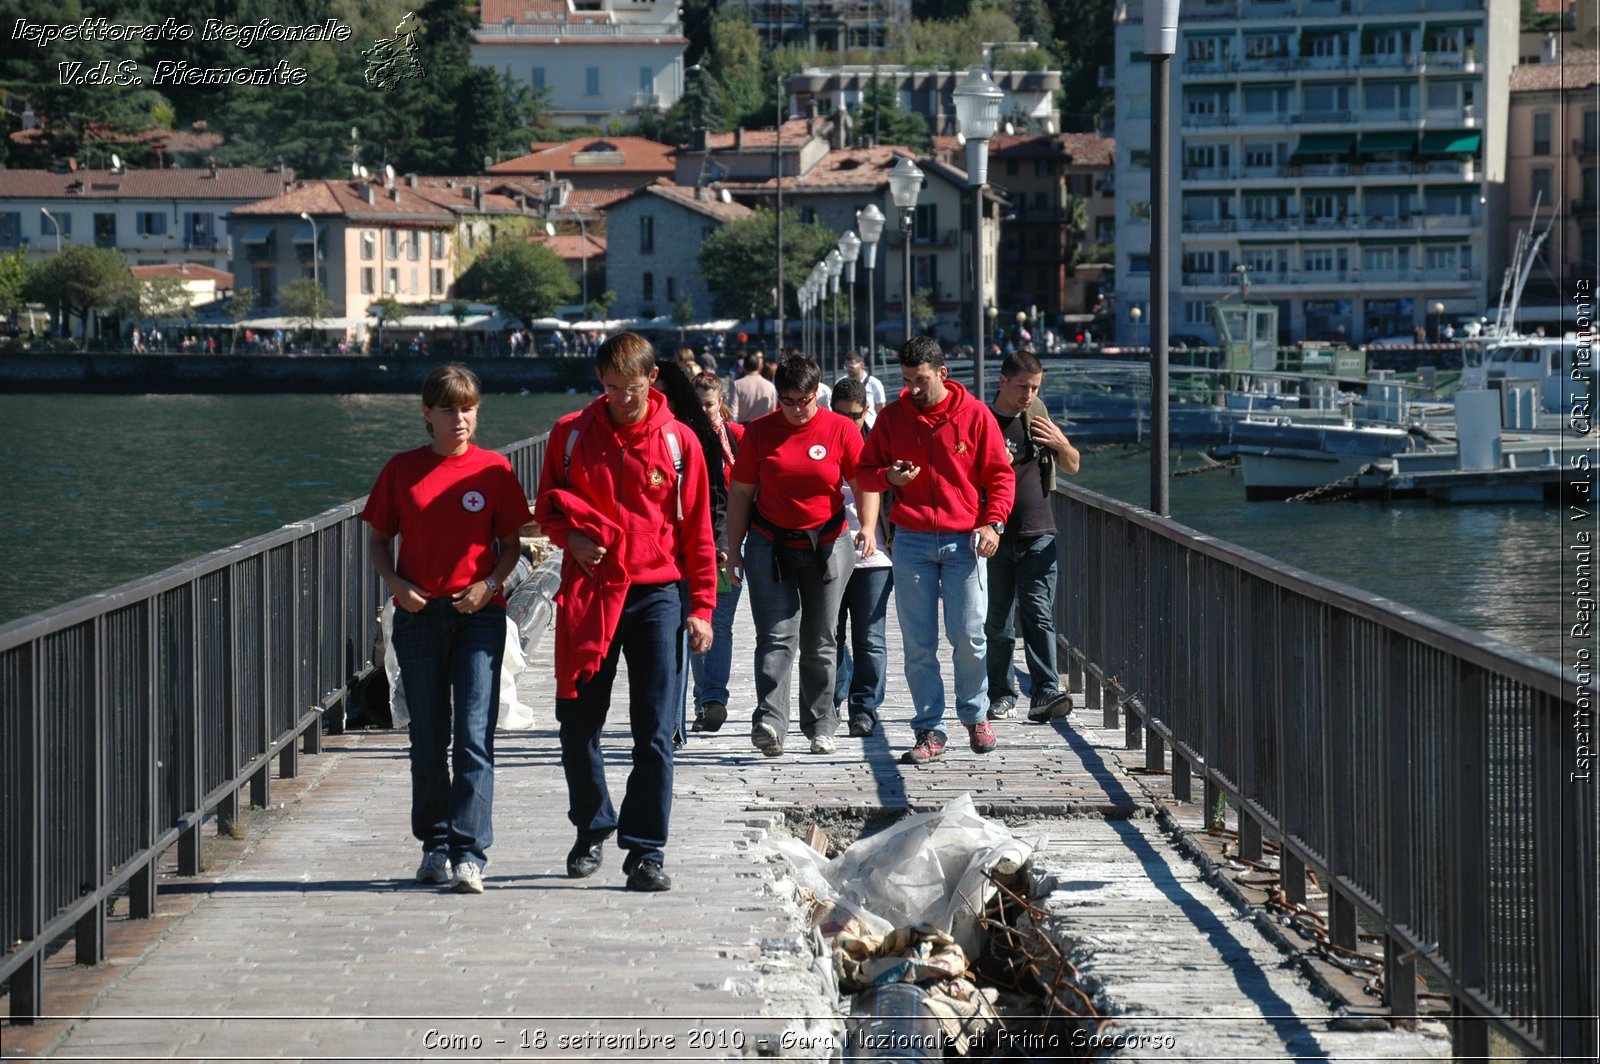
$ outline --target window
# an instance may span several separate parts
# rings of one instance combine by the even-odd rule
[[[70,236],[73,230],[72,221],[72,212],[63,210],[53,210],[51,213],[59,227],[59,231],[64,241]],[[54,238],[58,228],[41,214],[40,219],[40,235]]]
[[[362,261],[372,261],[376,254],[376,237],[372,232],[363,230],[360,235],[360,257]]]
[[[654,72],[652,67],[639,67],[639,90],[646,93],[653,92],[654,86]]]
[[[1586,110],[1583,115],[1582,124],[1582,149],[1585,153],[1594,152],[1600,141],[1600,111],[1592,110]]]
[[[1400,219],[1408,217],[1411,212],[1411,198],[1409,190],[1387,189],[1368,189],[1363,194],[1364,208],[1368,219]]]
[[[1344,84],[1308,84],[1303,87],[1304,110],[1324,115],[1333,114],[1343,115],[1350,109],[1351,95],[1351,86]]]
[[[1212,274],[1217,272],[1217,262],[1218,252],[1208,250],[1206,251],[1192,251],[1184,253],[1182,261],[1182,271],[1187,274]],[[1224,269],[1226,264],[1224,257]]]
[[[117,243],[117,216],[113,213],[95,213],[94,218],[95,243],[97,247],[115,247]]]
[[[258,306],[270,307],[275,305],[275,271],[273,267],[258,266],[253,269],[254,288],[256,289]]]
[[[1307,54],[1313,57],[1322,58],[1335,58],[1348,53],[1343,35],[1323,35],[1307,38]]]
[[[167,232],[167,218],[163,212],[137,212],[136,217],[136,234],[143,237],[161,236]]]
[[[1289,43],[1287,34],[1255,34],[1244,37],[1244,53],[1247,59],[1260,59],[1286,57],[1289,53]]]
[[[399,243],[399,233],[395,230],[386,230],[384,234],[385,238],[385,257],[388,259],[398,259],[400,256]]]
[[[1151,218],[1151,202],[1147,200],[1129,200],[1128,217],[1130,222],[1149,222]]]
[[[1048,177],[1052,175],[1052,161],[1048,159],[1039,159],[1035,161],[1035,176]]]
[[[21,212],[17,211],[0,212],[0,247],[13,248],[20,246],[21,242]]]
[[[935,301],[939,301],[940,295],[938,284],[938,255],[915,255],[913,259],[913,293],[922,290],[927,290]]]
[[[913,238],[915,242],[926,243],[935,241],[938,235],[937,220],[937,204],[919,204],[915,207],[914,230]]]
[[[375,270],[371,267],[362,267],[360,271],[360,294],[369,295],[375,294]]]
[[[585,69],[585,95],[590,96],[598,96],[600,92],[600,68],[591,66]]]
[[[1045,211],[1048,207],[1047,193],[1041,191],[1036,191],[1033,193],[1032,204],[1033,209],[1037,211]],[[966,226],[970,225],[970,219],[963,219],[963,225]]]
[[[1129,168],[1135,170],[1150,170],[1150,153],[1148,149],[1131,149],[1129,155]]]
[[[1532,154],[1536,156],[1542,156],[1551,154],[1551,137],[1552,115],[1548,112],[1539,112],[1534,114],[1532,128]]]
[[[640,217],[640,253],[654,253],[654,219],[652,215],[645,215]]]
[[[678,298],[675,277],[668,277],[666,280],[666,298],[668,302],[676,304]]]
[[[436,260],[443,259],[446,255],[446,234],[442,231],[436,231],[429,232],[429,258]]]
[[[1287,264],[1286,254],[1282,249],[1260,248],[1249,248],[1242,251],[1241,260],[1247,271],[1253,275],[1274,275],[1284,271]]]
[[[1551,205],[1552,177],[1552,169],[1548,167],[1534,167],[1531,172],[1531,178],[1528,202],[1530,206],[1537,205],[1547,206]]]
[[[385,286],[385,293],[391,295],[397,294],[399,287],[399,267],[388,267],[386,271]]]
[[[1212,63],[1228,60],[1230,40],[1224,37],[1211,37],[1195,36],[1185,39],[1185,59],[1190,62],[1199,63]]]
[[[409,287],[408,291],[413,295],[420,294],[419,276],[417,267],[411,267],[409,273]]]
[[[1113,243],[1115,238],[1115,219],[1106,217],[1100,217],[1095,220],[1095,242],[1100,243]]]
[[[1209,325],[1208,309],[1205,303],[1194,301],[1186,301],[1183,303],[1185,324],[1190,326]]]
[[[1273,143],[1248,143],[1243,146],[1244,164],[1246,168],[1255,169],[1274,169],[1279,165],[1281,158],[1281,148],[1279,144]]]
[[[435,267],[431,269],[431,294],[435,296],[440,296],[444,295],[446,291],[445,271],[443,268]]]
[[[1363,88],[1363,103],[1366,110],[1376,115],[1407,115],[1413,107],[1413,95],[1414,82],[1391,82],[1368,82]]]
[[[187,212],[184,217],[184,231],[185,243],[192,247],[209,247],[213,245],[215,234],[214,216],[209,213]]]
[[[1325,248],[1307,248],[1303,254],[1303,269],[1308,273],[1330,273],[1335,271],[1337,261],[1335,249]]]
[[[411,261],[420,261],[421,235],[418,230],[411,230],[406,233],[407,259]]]
[[[546,72],[544,67],[540,66],[531,68],[530,75],[530,79],[531,87],[536,90],[540,90],[546,88]]]
[[[654,275],[650,272],[645,272],[642,277],[642,298],[645,300],[653,300],[655,292]]]
[[[1150,256],[1146,254],[1132,254],[1129,259],[1129,273],[1135,275],[1148,275],[1150,271]]]

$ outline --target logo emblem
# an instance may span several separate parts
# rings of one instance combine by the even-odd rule
[[[482,511],[486,504],[485,497],[479,492],[471,489],[462,496],[461,502],[465,510],[475,513]]]
[[[827,456],[827,450],[825,446],[821,444],[813,444],[808,451],[808,455],[811,459],[820,461]]]
[[[967,442],[963,440],[958,442],[955,451],[958,454],[964,454],[968,452],[968,447]]]
[[[651,468],[649,475],[649,479],[652,486],[660,486],[665,483],[665,475],[660,469]]]

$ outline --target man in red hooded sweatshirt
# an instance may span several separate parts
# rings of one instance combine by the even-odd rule
[[[557,718],[571,819],[578,837],[566,860],[568,876],[584,879],[600,869],[605,841],[614,831],[627,855],[622,865],[630,891],[665,891],[672,883],[663,866],[672,795],[674,734],[679,722],[687,652],[704,653],[712,643],[711,615],[716,601],[716,561],[705,459],[694,432],[674,419],[662,395],[650,387],[657,373],[654,348],[638,334],[620,333],[603,342],[596,353],[596,369],[604,394],[583,410],[559,419],[550,434],[534,513],[545,534],[565,551],[556,638]],[[619,653],[628,661],[632,767],[619,816],[609,796],[599,738],[609,709]],[[687,618],[678,589],[685,579],[689,589]]]
[[[942,350],[933,338],[919,335],[905,342],[899,356],[905,388],[898,399],[883,408],[869,435],[857,467],[863,491],[894,491],[890,520],[894,528],[892,557],[897,610],[904,646],[904,669],[913,704],[914,747],[901,758],[906,764],[922,764],[941,756],[948,738],[943,728],[945,695],[937,652],[941,606],[953,659],[955,708],[975,753],[987,753],[997,745],[988,719],[985,623],[987,607],[986,560],[995,553],[1015,496],[1015,478],[1002,434],[984,402],[948,378]]]

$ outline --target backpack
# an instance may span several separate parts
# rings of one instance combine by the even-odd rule
[[[683,460],[677,435],[670,426],[661,430],[669,450],[675,475],[676,507],[676,516],[681,521],[684,517],[681,486],[683,469]],[[565,471],[570,471],[571,459],[580,435],[593,417],[591,411],[585,410],[570,429],[565,442],[563,465]]]

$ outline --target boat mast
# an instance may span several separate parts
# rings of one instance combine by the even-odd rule
[[[1548,236],[1558,216],[1554,210],[1545,229],[1532,239],[1518,275],[1512,295],[1510,310],[1512,327],[1515,328],[1515,317],[1520,306],[1520,299],[1537,257],[1538,251]],[[1530,234],[1534,222],[1530,221]],[[1536,220],[1537,200],[1534,213]]]

